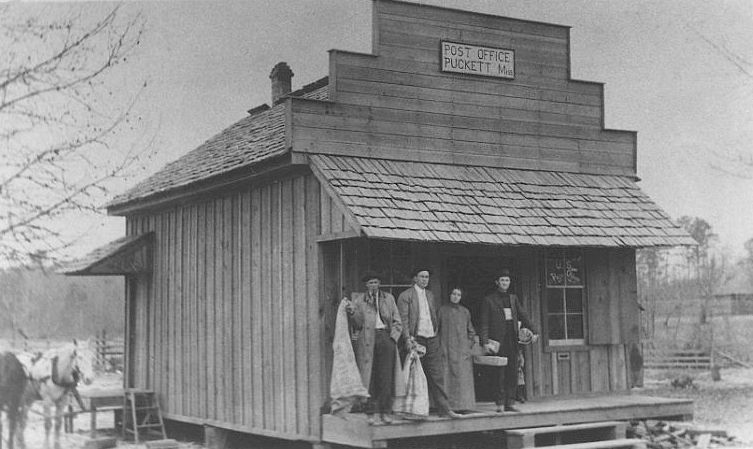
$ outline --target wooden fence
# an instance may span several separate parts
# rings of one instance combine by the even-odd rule
[[[711,369],[712,363],[712,359],[710,350],[689,349],[670,349],[644,348],[643,356],[644,360],[644,368],[649,369],[706,370]]]
[[[97,333],[95,338],[96,344],[97,364],[99,368],[105,371],[118,370],[122,371],[124,360],[124,341],[123,337],[116,337],[108,336],[104,330]]]

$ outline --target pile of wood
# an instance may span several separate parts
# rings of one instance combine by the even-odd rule
[[[718,429],[705,429],[697,427],[690,423],[655,421],[650,420],[646,421],[633,421],[627,429],[627,437],[644,439],[649,449],[665,449],[690,448],[707,449],[737,445],[733,437],[728,436],[726,431]]]

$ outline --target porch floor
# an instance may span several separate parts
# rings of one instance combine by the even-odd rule
[[[341,417],[326,414],[322,418],[322,441],[332,443],[368,448],[385,448],[388,440],[405,438],[543,426],[603,421],[657,418],[688,420],[693,419],[693,400],[613,393],[606,395],[595,395],[537,400],[515,405],[521,412],[497,412],[494,403],[478,403],[474,413],[455,419],[432,416],[422,421],[395,419],[394,423],[369,425],[364,414],[346,414]]]

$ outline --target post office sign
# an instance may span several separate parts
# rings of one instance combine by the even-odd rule
[[[446,41],[440,41],[441,71],[510,79],[515,79],[515,54],[513,50]]]

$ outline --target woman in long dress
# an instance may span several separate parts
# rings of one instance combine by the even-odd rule
[[[472,355],[472,349],[475,343],[475,332],[468,309],[459,304],[462,296],[462,289],[454,288],[450,296],[450,304],[443,305],[439,311],[438,333],[445,360],[445,390],[449,397],[450,406],[453,411],[468,411],[475,409],[475,394]]]

